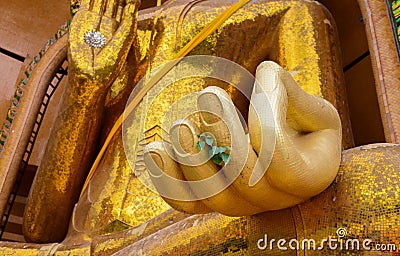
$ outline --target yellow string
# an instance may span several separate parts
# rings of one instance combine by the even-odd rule
[[[211,22],[198,34],[187,44],[177,53],[174,60],[169,62],[165,65],[153,76],[149,80],[143,87],[130,103],[125,110],[120,116],[112,128],[105,141],[90,170],[81,192],[81,197],[86,189],[105,152],[113,137],[121,126],[124,120],[124,117],[129,115],[136,107],[151,88],[166,74],[177,64],[178,64],[181,58],[185,56],[198,45],[207,37],[211,34],[221,25],[233,14],[251,0],[240,0],[232,5],[217,17]]]
[[[157,0],[157,5],[158,7],[162,5],[162,0]]]

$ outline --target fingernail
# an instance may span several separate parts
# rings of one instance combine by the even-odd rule
[[[170,132],[171,133],[171,137],[174,147],[176,151],[181,154],[194,153],[194,145],[195,143],[192,129],[186,124],[184,122],[180,122],[173,125]]]
[[[206,93],[202,93],[198,98],[198,106],[201,112],[201,117],[204,123],[208,124],[212,124],[216,123],[221,120],[224,112],[223,109],[223,105],[220,99],[215,93],[207,92]]]
[[[267,61],[262,63],[257,67],[256,74],[256,79],[257,83],[256,89],[258,90],[257,93],[270,92],[274,91],[277,87],[279,70],[282,69],[276,63],[269,61]]]

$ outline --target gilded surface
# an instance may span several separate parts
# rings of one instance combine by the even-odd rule
[[[400,211],[399,204],[400,190],[398,185],[399,177],[398,169],[400,164],[399,152],[400,146],[391,144],[377,144],[352,149],[343,152],[343,157],[339,173],[334,183],[320,195],[307,202],[292,208],[283,210],[263,213],[249,217],[237,218],[226,217],[215,213],[204,215],[194,215],[157,233],[139,241],[121,250],[118,255],[137,255],[141,253],[149,255],[295,255],[299,253],[307,255],[369,255],[373,253],[380,255],[395,255],[391,249],[377,252],[375,247],[378,243],[382,248],[394,245],[400,249]],[[311,246],[309,250],[301,250],[303,239],[316,240],[315,247]],[[300,251],[290,249],[289,242],[292,238],[299,241]],[[283,237],[286,241],[287,250],[278,250],[277,241]],[[346,229],[346,234],[342,239],[342,245],[336,233],[339,228]],[[359,250],[356,244],[345,246],[348,239],[359,240]],[[337,240],[329,246],[326,241],[321,247],[322,240],[330,237]],[[363,248],[362,242],[370,238],[369,251]],[[267,234],[267,246],[263,248],[266,243],[260,243],[261,250],[257,245],[260,239],[264,239]],[[274,240],[270,248],[272,238]],[[337,249],[331,249],[336,245]],[[294,242],[292,246],[297,247]]]
[[[398,205],[400,194],[398,183],[399,178],[398,169],[400,165],[400,149],[398,145],[388,144],[377,144],[352,149],[343,152],[342,164],[338,175],[335,181],[329,188],[316,198],[292,208],[283,210],[263,213],[249,217],[237,218],[228,217],[215,213],[203,215],[193,215],[177,222],[165,228],[159,220],[154,224],[159,226],[161,231],[140,240],[128,246],[124,241],[129,239],[137,228],[126,231],[116,235],[120,237],[108,237],[105,243],[93,242],[92,247],[98,249],[91,251],[94,255],[109,255],[103,253],[106,247],[114,248],[120,244],[121,248],[116,255],[234,255],[295,255],[299,253],[309,255],[374,255],[395,255],[388,251],[382,252],[373,252],[362,249],[345,250],[345,240],[341,251],[340,242],[332,243],[337,245],[337,249],[333,250],[329,248],[327,243],[318,250],[322,240],[331,237],[338,240],[336,232],[338,228],[346,228],[347,233],[344,239],[358,239],[361,243],[366,239],[373,241],[368,246],[372,249],[376,244],[385,245],[395,244],[399,249],[400,243],[400,209]],[[286,248],[290,239],[297,239],[300,243],[303,239],[316,240],[315,250],[279,250],[277,246],[277,240],[282,238],[287,239]],[[23,255],[22,252],[35,253],[34,249],[14,249],[6,248],[1,243],[0,251],[10,253],[14,255]],[[257,245],[260,239],[264,239],[267,234],[268,247],[259,249]],[[270,250],[271,239],[275,239]]]
[[[208,54],[213,51],[218,56],[225,57],[245,66],[250,70],[254,70],[259,61],[268,55],[268,44],[262,44],[266,39],[259,35],[264,34],[266,38],[272,38],[273,31],[268,26],[275,27],[289,7],[281,3],[268,3],[266,8],[259,4],[249,5],[229,19],[216,34],[209,37],[193,51],[197,54]],[[175,7],[167,5],[156,13],[158,22],[155,29],[163,29],[162,33],[157,31],[153,36],[158,43],[157,50],[151,62],[151,67],[157,67],[173,57],[176,52],[195,35],[200,31],[199,23],[206,24],[217,14],[224,9],[215,7],[207,12],[196,12],[196,5],[191,7],[184,17],[176,15],[183,7],[178,5]],[[151,129],[162,121],[166,111],[170,109],[171,104],[180,98],[194,91],[198,91],[204,88],[200,80],[192,83],[183,81],[167,88],[158,95],[157,99],[148,112],[146,117],[141,116],[140,106],[134,114],[136,122],[131,124],[128,132],[132,136],[129,143],[137,143],[140,129],[145,119],[145,130]],[[292,52],[307,45],[307,49],[311,52],[316,53],[315,45],[311,31],[308,40],[302,41],[293,38],[292,42],[297,42],[297,48],[288,47],[282,51],[282,64],[287,64],[283,56],[291,56],[288,52]],[[296,63],[293,57],[291,61],[291,66],[299,70],[299,77],[307,77],[307,74],[318,78],[319,72],[315,72],[304,63]],[[243,105],[243,99],[234,99],[239,95],[231,95],[238,106]],[[244,38],[238,41],[238,45],[232,46],[229,41],[233,38]],[[304,32],[299,26],[298,31],[294,31],[292,35],[297,37]],[[312,85],[320,92],[321,81]],[[242,36],[241,26],[245,27],[249,32]],[[151,93],[142,102],[150,102]],[[289,30],[289,22],[281,31]],[[314,59],[314,64],[318,67],[318,57]],[[194,102],[181,105],[191,107]],[[181,45],[175,38],[180,38]],[[254,46],[247,45],[250,41]],[[241,109],[248,108],[245,104]],[[172,121],[178,118],[171,117]],[[181,28],[179,24],[184,24]],[[163,128],[168,130],[168,126]]]
[[[399,243],[399,217],[398,156],[398,146],[379,146],[373,149],[354,149],[344,153],[341,170],[336,182],[320,195],[305,203],[290,209],[264,213],[249,217],[233,218],[214,213],[203,215],[195,215],[173,221],[158,221],[157,216],[170,208],[160,197],[147,189],[136,177],[141,168],[133,169],[127,164],[120,134],[115,137],[87,189],[75,207],[72,217],[67,241],[76,249],[57,247],[57,254],[101,254],[109,248],[113,251],[121,249],[120,254],[173,255],[201,254],[240,255],[263,255],[268,252],[282,255],[283,251],[259,251],[256,242],[267,234],[272,238],[313,238],[318,241],[334,234],[339,227],[347,227],[349,237],[364,238]],[[85,146],[90,144],[95,149],[96,142],[81,137],[87,130],[100,128],[100,118],[92,116],[102,110],[107,93],[110,100],[115,100],[114,104],[125,105],[126,97],[119,97],[132,82],[137,82],[146,72],[150,72],[173,57],[176,52],[233,1],[216,2],[208,1],[170,1],[164,6],[139,14],[135,41],[129,43],[137,46],[136,53],[128,55],[128,47],[125,40],[117,40],[114,47],[104,49],[104,53],[94,52],[98,59],[97,65],[89,64],[87,57],[93,55],[91,51],[84,53],[81,37],[86,31],[94,29],[115,31],[119,22],[96,22],[97,15],[79,16],[74,20],[77,31],[75,36],[71,30],[70,60],[72,85],[85,84],[71,90],[70,99],[66,101],[57,130],[59,138],[52,141],[53,147],[44,158],[44,166],[50,166],[54,160],[61,156],[62,167],[58,167],[41,177],[32,193],[27,216],[28,237],[33,232],[32,240],[39,241],[50,234],[46,231],[48,227],[61,228],[50,223],[52,217],[60,215],[59,203],[64,203],[52,192],[47,194],[40,188],[50,188],[54,191],[66,192],[67,184],[72,181],[71,174],[64,168],[70,166],[82,166],[74,162],[76,151],[85,152]],[[194,50],[191,54],[206,54],[220,56],[234,61],[253,72],[261,61],[267,59],[276,61],[294,75],[295,80],[304,90],[327,99],[340,109],[344,109],[336,99],[338,80],[323,66],[327,64],[339,69],[337,56],[329,56],[330,60],[321,53],[329,52],[329,41],[319,40],[321,36],[329,38],[327,29],[321,26],[325,17],[319,6],[309,1],[289,1],[273,2],[256,0],[251,2],[234,15],[219,29]],[[129,131],[129,143],[139,146],[140,131],[144,124],[148,130],[160,124],[160,120],[173,103],[189,93],[199,91],[209,84],[182,81],[162,92],[151,107],[150,115],[144,116],[144,105],[150,102],[152,95],[147,95],[137,109]],[[96,0],[87,6],[92,12],[115,18],[122,6],[113,6],[111,0],[108,6],[95,5]],[[38,247],[28,249],[21,245],[0,244],[0,252],[16,255],[41,251]],[[123,56],[134,57],[136,75],[127,76],[127,65],[118,61]],[[230,95],[242,110],[248,107],[236,92],[228,89]],[[102,241],[93,240],[90,247],[82,241],[91,240],[99,235],[108,235],[107,239]],[[30,216],[47,216],[46,221],[42,222]],[[138,236],[130,240],[133,230],[147,237]],[[309,254],[324,255],[329,251],[316,251]],[[121,114],[119,110],[108,114],[114,116]],[[68,209],[63,224],[68,223]],[[107,40],[111,40],[110,33],[105,33]],[[294,251],[284,252],[295,255]],[[108,234],[115,231],[120,233]]]
[[[70,30],[68,58],[70,67],[69,84],[62,100],[61,111],[52,130],[44,158],[39,167],[27,204],[23,226],[25,236],[28,241],[45,242],[63,239],[67,230],[67,221],[70,216],[73,205],[77,197],[87,170],[94,155],[98,138],[106,93],[121,69],[135,35],[138,3],[131,1],[124,7],[125,11],[120,25],[116,27],[117,3],[110,1],[108,6],[101,7],[90,1],[81,1],[81,11],[76,14]],[[82,40],[87,32],[95,28],[106,36],[107,45],[99,50],[94,50]],[[46,226],[46,231],[41,230]]]
[[[217,31],[193,50],[192,54],[211,54],[232,60],[253,72],[261,60],[268,59],[275,60],[294,74],[295,79],[306,90],[317,95],[321,95],[321,87],[328,87],[334,85],[322,79],[325,71],[320,65],[314,32],[316,23],[309,13],[309,9],[319,8],[312,4],[295,1],[277,2],[252,1],[227,20]],[[100,234],[106,232],[107,226],[117,220],[130,226],[135,226],[159,214],[169,208],[159,197],[148,190],[134,177],[138,170],[133,170],[127,165],[119,134],[108,150],[87,191],[75,208],[71,225],[72,229],[79,233],[87,233]],[[197,1],[189,5],[184,1],[172,1],[159,8],[139,14],[136,41],[137,53],[127,55],[135,58],[134,64],[138,65],[135,69],[150,72],[173,57],[177,51],[231,3],[217,4],[207,1]],[[139,106],[135,111],[135,120],[128,132],[130,136],[129,143],[139,143],[140,131],[145,122],[147,130],[159,125],[160,121],[172,103],[189,93],[203,89],[206,84],[183,81],[173,86],[169,87],[159,96],[146,117],[143,116],[143,105]],[[124,105],[124,97],[119,97],[118,92],[125,93],[124,84],[129,85],[145,74],[140,72],[134,77],[126,78],[126,71],[114,80],[116,81],[111,87],[110,99],[123,99],[117,105]],[[228,87],[234,101],[242,111],[246,113],[247,105],[239,95]],[[79,22],[75,20],[75,25],[82,27],[80,31],[90,30],[96,23],[89,20]],[[81,65],[71,71],[80,74],[88,68],[86,62],[82,59]],[[76,56],[83,58],[87,55],[81,50]],[[150,100],[150,94],[142,100],[146,105]],[[69,39],[72,43],[79,42],[78,37]],[[118,112],[107,113],[113,116],[118,116]],[[94,104],[88,99],[87,104]],[[333,99],[333,104],[340,104]],[[106,117],[106,121],[114,118]],[[71,147],[69,152],[73,152]]]

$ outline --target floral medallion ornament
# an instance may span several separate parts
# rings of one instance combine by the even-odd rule
[[[84,39],[86,43],[95,48],[100,48],[104,46],[105,42],[105,38],[100,32],[96,31],[90,31],[86,33]]]

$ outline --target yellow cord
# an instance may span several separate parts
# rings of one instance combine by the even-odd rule
[[[158,7],[162,5],[162,0],[157,0],[157,5]]]
[[[112,128],[105,141],[90,170],[81,192],[81,197],[86,189],[105,152],[113,137],[121,126],[124,120],[124,117],[129,115],[136,107],[151,88],[180,61],[180,58],[184,57],[197,46],[207,37],[211,34],[221,25],[233,14],[251,0],[240,0],[231,6],[217,17],[210,23],[198,34],[175,55],[175,60],[169,62],[160,69],[159,72],[150,79],[133,99],[118,119]]]

